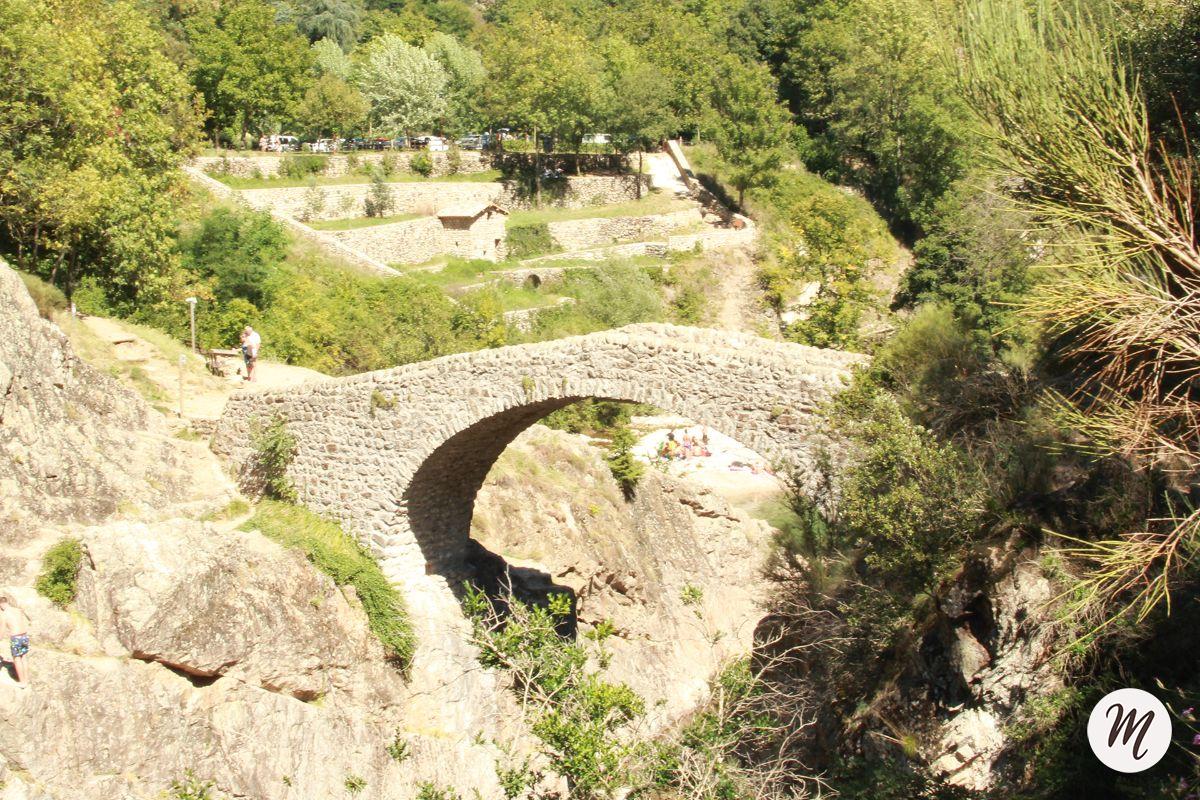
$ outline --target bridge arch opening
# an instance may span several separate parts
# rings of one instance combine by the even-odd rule
[[[471,536],[477,498],[489,474],[503,454],[522,433],[554,412],[587,400],[631,406],[644,412],[656,410],[629,398],[584,396],[571,396],[533,402],[500,412],[480,420],[449,437],[426,458],[411,479],[404,496],[409,525],[425,559],[427,572],[441,574],[457,589],[465,579],[475,579],[504,565],[502,555],[485,550]],[[769,464],[768,458],[739,440],[733,432],[679,410],[678,423],[656,425],[658,438],[665,437],[668,427],[681,434],[690,428],[700,437],[700,431],[712,431],[714,440],[728,442],[753,455],[753,460],[762,465]],[[602,463],[603,448],[596,447],[596,461]],[[666,408],[661,411],[673,416],[677,409]]]

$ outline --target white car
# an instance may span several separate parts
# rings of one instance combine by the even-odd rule
[[[426,150],[433,152],[444,152],[448,150],[449,146],[446,139],[444,137],[436,136],[429,136],[426,145]]]
[[[582,144],[589,145],[612,145],[612,135],[605,133],[589,133],[582,136]]]
[[[334,152],[338,149],[336,140],[331,139],[320,139],[310,144],[311,153],[330,153]]]

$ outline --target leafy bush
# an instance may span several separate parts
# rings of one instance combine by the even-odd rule
[[[220,302],[227,302],[240,297],[255,306],[261,306],[267,297],[268,285],[275,271],[288,253],[288,238],[281,226],[266,213],[221,207],[217,207],[203,217],[195,228],[181,237],[179,247],[184,257],[185,266],[203,278],[213,279],[213,297]]]
[[[318,175],[324,172],[328,160],[322,155],[289,155],[283,159],[279,169],[280,174],[288,178],[299,180]]]
[[[173,781],[170,787],[170,800],[214,800],[213,790],[214,784],[212,780],[202,781],[197,778],[191,770],[187,770],[184,779]]]
[[[1024,344],[1030,335],[1018,312],[1018,304],[1033,286],[1031,267],[1038,249],[1029,247],[1027,219],[991,187],[981,190],[976,180],[962,182],[940,200],[928,225],[928,233],[914,245],[914,265],[904,275],[897,301],[900,305],[909,307],[932,302],[948,305],[961,325],[981,344],[997,351]]]
[[[837,545],[861,551],[868,573],[884,586],[909,596],[932,592],[958,566],[967,546],[979,533],[983,510],[982,482],[955,447],[938,441],[927,431],[909,422],[893,397],[864,383],[842,394],[835,402],[838,427],[852,442],[849,462],[837,479],[837,514],[829,532]]]
[[[461,800],[459,795],[453,790],[449,788],[440,786],[431,782],[426,782],[419,785],[416,800]]]
[[[262,481],[265,497],[292,503],[297,501],[297,491],[287,475],[287,471],[295,457],[297,442],[294,436],[288,431],[286,418],[277,416],[264,425],[260,419],[253,420],[251,430],[251,444],[254,451],[253,471]]]
[[[543,222],[509,227],[506,233],[506,242],[508,257],[515,259],[521,259],[534,257],[553,252],[559,249],[550,234],[548,224]]]
[[[373,174],[370,189],[364,203],[364,209],[367,217],[380,217],[387,216],[392,210],[394,206],[394,196],[391,189],[386,182],[382,171],[376,170]]]
[[[51,319],[53,313],[66,310],[68,306],[68,301],[64,293],[54,285],[34,275],[23,272],[18,272],[37,308],[40,315],[46,319]]]
[[[447,166],[447,174],[453,175],[460,172],[462,164],[462,154],[457,144],[452,143],[449,148],[446,158]]]
[[[404,737],[402,731],[397,730],[393,739],[385,748],[390,758],[399,763],[406,761],[411,755],[411,749],[407,741]]]
[[[807,318],[792,325],[785,333],[793,340],[818,346],[847,347],[856,345],[860,317],[872,300],[868,280],[873,260],[892,260],[898,254],[885,226],[863,199],[845,193],[815,177],[804,173],[785,173],[771,190],[755,197],[770,209],[768,227],[772,245],[770,257],[760,276],[768,298],[778,309],[786,306],[789,298],[810,281],[821,284],[814,302],[805,307]]]
[[[635,443],[633,435],[628,427],[621,427],[616,430],[606,457],[606,461],[613,476],[621,488],[623,493],[627,499],[631,499],[635,493],[637,485],[644,473],[644,464],[635,458],[632,452],[632,448]]]
[[[622,734],[625,727],[644,713],[644,701],[626,685],[610,683],[587,667],[595,654],[602,669],[608,660],[603,649],[593,655],[587,642],[600,646],[603,636],[574,642],[558,633],[571,615],[571,601],[566,595],[554,595],[546,605],[532,605],[507,595],[498,606],[475,588],[468,587],[463,607],[474,626],[474,640],[480,648],[480,662],[486,666],[505,670],[512,677],[514,693],[523,698],[535,733],[544,744],[543,752],[554,771],[566,779],[570,798],[606,798],[619,787],[631,784],[639,751],[638,744]]]
[[[409,165],[411,171],[423,177],[428,177],[432,174],[434,167],[433,160],[427,152],[421,151],[413,155],[410,160]]]
[[[301,221],[307,222],[319,216],[324,211],[326,200],[325,193],[316,183],[315,179],[310,179],[309,185],[305,192],[304,196],[303,205],[299,215]]]
[[[634,414],[653,414],[655,409],[648,405],[592,398],[586,398],[549,414],[541,420],[541,424],[556,429],[574,433],[582,433],[594,437],[611,437],[621,428],[626,427]]]
[[[82,561],[83,550],[80,540],[75,538],[64,538],[48,549],[42,561],[42,570],[35,582],[36,591],[60,607],[64,607],[75,600],[76,592],[76,585],[78,574]]]
[[[406,668],[410,662],[415,648],[415,639],[402,596],[386,577],[372,556],[336,523],[323,518],[302,507],[274,501],[264,501],[257,506],[254,516],[241,526],[241,530],[255,530],[287,547],[299,549],[313,565],[340,586],[349,584],[353,586],[367,616],[370,629],[379,640],[388,656]]]

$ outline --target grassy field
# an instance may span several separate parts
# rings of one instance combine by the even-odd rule
[[[423,215],[413,213],[409,213],[380,217],[360,217],[308,222],[309,227],[319,230],[328,231],[339,231],[356,229],[406,221],[419,218]]]
[[[311,179],[318,186],[354,185],[370,183],[370,177],[362,174],[352,174],[334,177],[316,176],[309,178],[268,177],[259,178],[215,174],[211,176],[230,187],[238,190],[307,187]],[[394,173],[387,178],[389,183],[428,182],[432,183],[493,182],[500,180],[501,174],[497,169],[482,172],[457,174],[426,178],[416,174],[404,172]]]
[[[654,215],[685,210],[696,206],[693,201],[680,199],[670,194],[652,191],[645,194],[642,199],[618,204],[570,209],[550,207],[512,212],[506,221],[507,227],[513,227],[580,219]]]

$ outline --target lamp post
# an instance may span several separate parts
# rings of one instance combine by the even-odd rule
[[[189,306],[190,327],[191,337],[191,350],[196,353],[196,327],[195,312],[197,301],[197,297],[189,297],[185,299]]]

